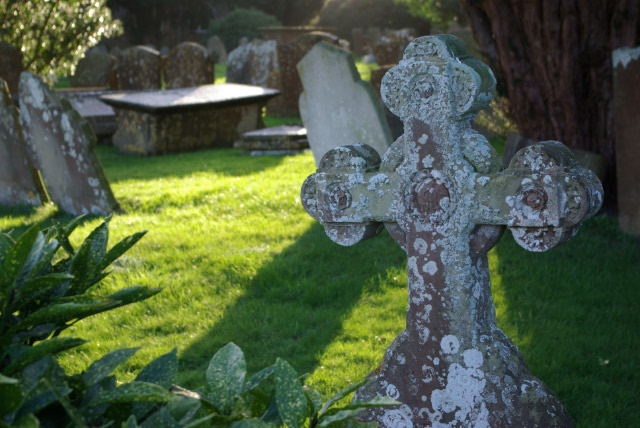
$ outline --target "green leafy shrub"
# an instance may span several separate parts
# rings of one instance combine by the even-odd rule
[[[210,21],[206,37],[208,38],[214,35],[219,36],[228,51],[235,49],[238,45],[241,38],[246,37],[250,40],[257,38],[262,38],[262,34],[257,28],[262,27],[279,26],[280,22],[273,16],[258,10],[237,8],[223,18]]]
[[[77,218],[66,226],[58,225],[42,230],[36,224],[15,240],[8,234],[0,233],[0,398],[0,427],[114,426],[151,428],[164,427],[193,428],[203,426],[239,428],[265,428],[285,425],[294,428],[376,426],[356,422],[353,418],[366,408],[401,404],[386,397],[379,397],[367,403],[357,402],[338,407],[338,402],[367,381],[351,386],[323,403],[319,392],[304,384],[303,380],[285,360],[278,358],[275,363],[247,379],[245,358],[240,348],[231,342],[214,355],[204,375],[205,385],[194,392],[174,385],[178,369],[177,349],[155,359],[140,371],[133,382],[118,384],[112,372],[134,355],[138,348],[116,350],[95,361],[83,373],[68,375],[58,363],[54,355],[85,343],[83,339],[59,336],[61,332],[83,318],[148,298],[160,292],[161,288],[130,287],[104,297],[92,293],[92,288],[110,273],[106,269],[119,257],[143,237],[146,231],[129,236],[107,251],[109,217],[89,235],[76,250],[68,238],[82,218]]]

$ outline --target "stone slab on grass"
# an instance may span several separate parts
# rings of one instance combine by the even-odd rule
[[[385,118],[382,104],[371,85],[361,80],[352,55],[348,52],[326,43],[319,43],[313,47],[299,63],[298,68],[304,91],[300,96],[300,113],[308,134],[309,143],[317,166],[325,153],[338,146],[365,143],[371,146],[381,155],[385,153],[392,143],[392,137]]]
[[[236,84],[221,84],[161,91],[145,91],[107,95],[100,97],[104,102],[115,108],[119,128],[113,136],[113,143],[121,152],[145,155],[153,155],[216,147],[230,147],[243,133],[262,128],[262,109],[268,100],[278,95],[280,91],[253,86]]]
[[[74,110],[69,102],[61,98],[37,77],[25,71],[21,76],[19,88],[20,100],[20,119],[29,153],[35,165],[40,171],[53,201],[64,211],[73,215],[87,214],[108,215],[118,208],[117,204],[94,150],[96,138],[89,124]]]
[[[250,151],[252,155],[268,154],[275,155],[284,155],[300,153],[309,147],[307,136],[306,129],[298,125],[282,125],[249,132],[243,134],[242,138],[234,143],[234,148],[244,150]]]

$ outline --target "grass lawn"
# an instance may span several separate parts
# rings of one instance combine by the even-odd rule
[[[115,194],[126,213],[116,214],[111,223],[111,242],[144,228],[151,231],[117,263],[115,271],[97,287],[110,291],[134,284],[166,287],[164,291],[150,300],[89,318],[70,329],[69,333],[93,341],[62,357],[63,365],[73,371],[81,370],[93,360],[117,348],[139,346],[143,347],[117,375],[122,379],[131,379],[135,372],[154,357],[177,346],[180,360],[180,383],[190,388],[201,385],[208,360],[217,349],[232,340],[246,352],[250,372],[271,364],[281,355],[300,371],[312,372],[311,382],[326,395],[362,378],[378,365],[386,347],[403,328],[407,296],[405,255],[386,233],[353,247],[343,248],[329,241],[320,225],[304,212],[298,199],[301,182],[315,169],[311,153],[287,157],[250,157],[233,150],[211,150],[175,155],[143,158],[121,155],[112,147],[99,146],[97,151]],[[520,348],[533,372],[555,391],[578,427],[640,427],[639,391],[640,241],[619,233],[615,219],[599,217],[588,222],[573,240],[544,254],[529,253],[516,245],[508,232],[489,256],[498,323]],[[68,219],[51,206],[37,209],[0,209],[0,228],[22,230],[29,224],[54,218]],[[76,243],[100,222],[95,218],[85,222],[74,235]]]

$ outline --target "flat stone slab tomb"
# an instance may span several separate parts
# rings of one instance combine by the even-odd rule
[[[270,155],[288,155],[300,153],[309,148],[309,143],[307,139],[307,132],[305,128],[299,125],[280,125],[282,126],[271,127],[249,132],[243,134],[242,138],[234,143],[234,148],[247,151],[253,156]]]
[[[280,94],[277,90],[241,84],[214,84],[168,90],[150,90],[100,96],[100,100],[113,107],[116,113],[118,128],[112,139],[114,144],[121,152],[145,155],[154,155],[180,152],[213,147],[232,147],[234,142],[244,133],[264,127],[261,117],[262,109],[270,99]]]

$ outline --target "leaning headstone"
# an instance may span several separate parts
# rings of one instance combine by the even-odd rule
[[[298,65],[299,74],[305,90],[300,96],[300,115],[307,130],[309,143],[318,166],[324,154],[338,145],[366,143],[370,145],[380,154],[385,153],[392,143],[392,138],[384,116],[380,100],[368,83],[361,80],[352,55],[344,50],[325,43],[319,43],[311,49]]]
[[[213,59],[207,50],[202,46],[193,42],[183,42],[172,49],[167,56],[165,68],[165,84],[167,89],[173,89],[197,86],[214,83],[214,63]]]
[[[20,103],[20,120],[30,157],[41,173],[51,197],[61,210],[74,215],[89,213],[96,215],[107,215],[117,209],[117,204],[94,150],[96,139],[89,125],[71,106],[68,101],[62,100],[37,77],[25,71],[21,76],[19,87]]]
[[[126,90],[159,89],[161,86],[161,58],[160,54],[157,50],[144,46],[134,46],[120,52],[117,58],[117,64],[119,89]]]
[[[207,41],[207,49],[213,58],[215,62],[220,63],[227,62],[227,52],[225,48],[224,44],[221,39],[217,36],[211,36]]]
[[[79,113],[81,117],[87,120],[100,143],[110,144],[112,135],[116,132],[118,126],[115,113],[111,107],[101,101],[98,97],[115,92],[108,90],[99,90],[89,89],[85,90],[71,89],[64,89],[56,91],[59,96],[69,101],[74,109]]]
[[[309,147],[306,129],[299,125],[282,125],[249,132],[243,134],[242,138],[234,143],[234,148],[241,150],[248,151],[250,155],[254,156],[271,155],[288,155],[297,154],[302,152]]]
[[[38,173],[29,162],[18,117],[17,110],[14,104],[5,81],[0,78],[0,205],[6,206],[23,205],[37,206],[48,200],[40,177]]]
[[[595,175],[579,166],[566,146],[551,140],[519,151],[508,169],[504,171],[499,157],[484,137],[471,129],[471,119],[491,100],[496,81],[488,67],[467,55],[464,47],[454,36],[443,36],[418,38],[409,45],[400,64],[385,75],[382,88],[384,103],[405,122],[405,134],[381,157],[368,145],[341,146],[325,155],[317,172],[309,177],[302,186],[301,201],[308,213],[322,223],[329,238],[340,245],[352,245],[379,234],[385,227],[407,254],[408,304],[405,329],[390,345],[379,368],[368,375],[371,381],[355,392],[354,400],[367,401],[384,395],[403,403],[400,407],[371,409],[357,415],[360,420],[378,422],[381,428],[418,427],[571,427],[571,421],[562,405],[549,388],[531,373],[518,349],[498,327],[492,300],[487,252],[500,238],[506,225],[519,245],[530,251],[545,251],[573,237],[584,220],[594,215],[602,202],[602,188]]]
[[[332,35],[327,33],[312,33],[303,36],[291,43],[277,45],[278,59],[280,70],[280,77],[282,84],[282,92],[281,105],[279,111],[273,112],[277,115],[294,117],[299,115],[299,99],[303,89],[301,80],[298,73],[297,64],[314,46],[320,42],[337,46],[339,43],[339,39]]]
[[[7,82],[11,94],[16,94],[18,91],[18,85],[21,71],[24,71],[20,49],[8,43],[0,41],[0,77]]]
[[[612,54],[614,73],[614,91],[613,102],[616,144],[617,182],[619,217],[620,226],[623,231],[640,236],[640,146],[639,142],[640,128],[640,76],[640,47],[616,49]]]
[[[112,89],[118,89],[118,84],[116,68],[116,58],[110,54],[97,52],[91,52],[79,61],[74,75],[71,79],[71,87],[79,87],[104,88],[109,87]]]
[[[275,41],[265,41],[256,39],[250,43],[245,44],[238,47],[229,53],[227,61],[226,78],[226,83],[238,83],[277,89],[279,85],[276,85],[272,77],[278,68],[277,45]]]

